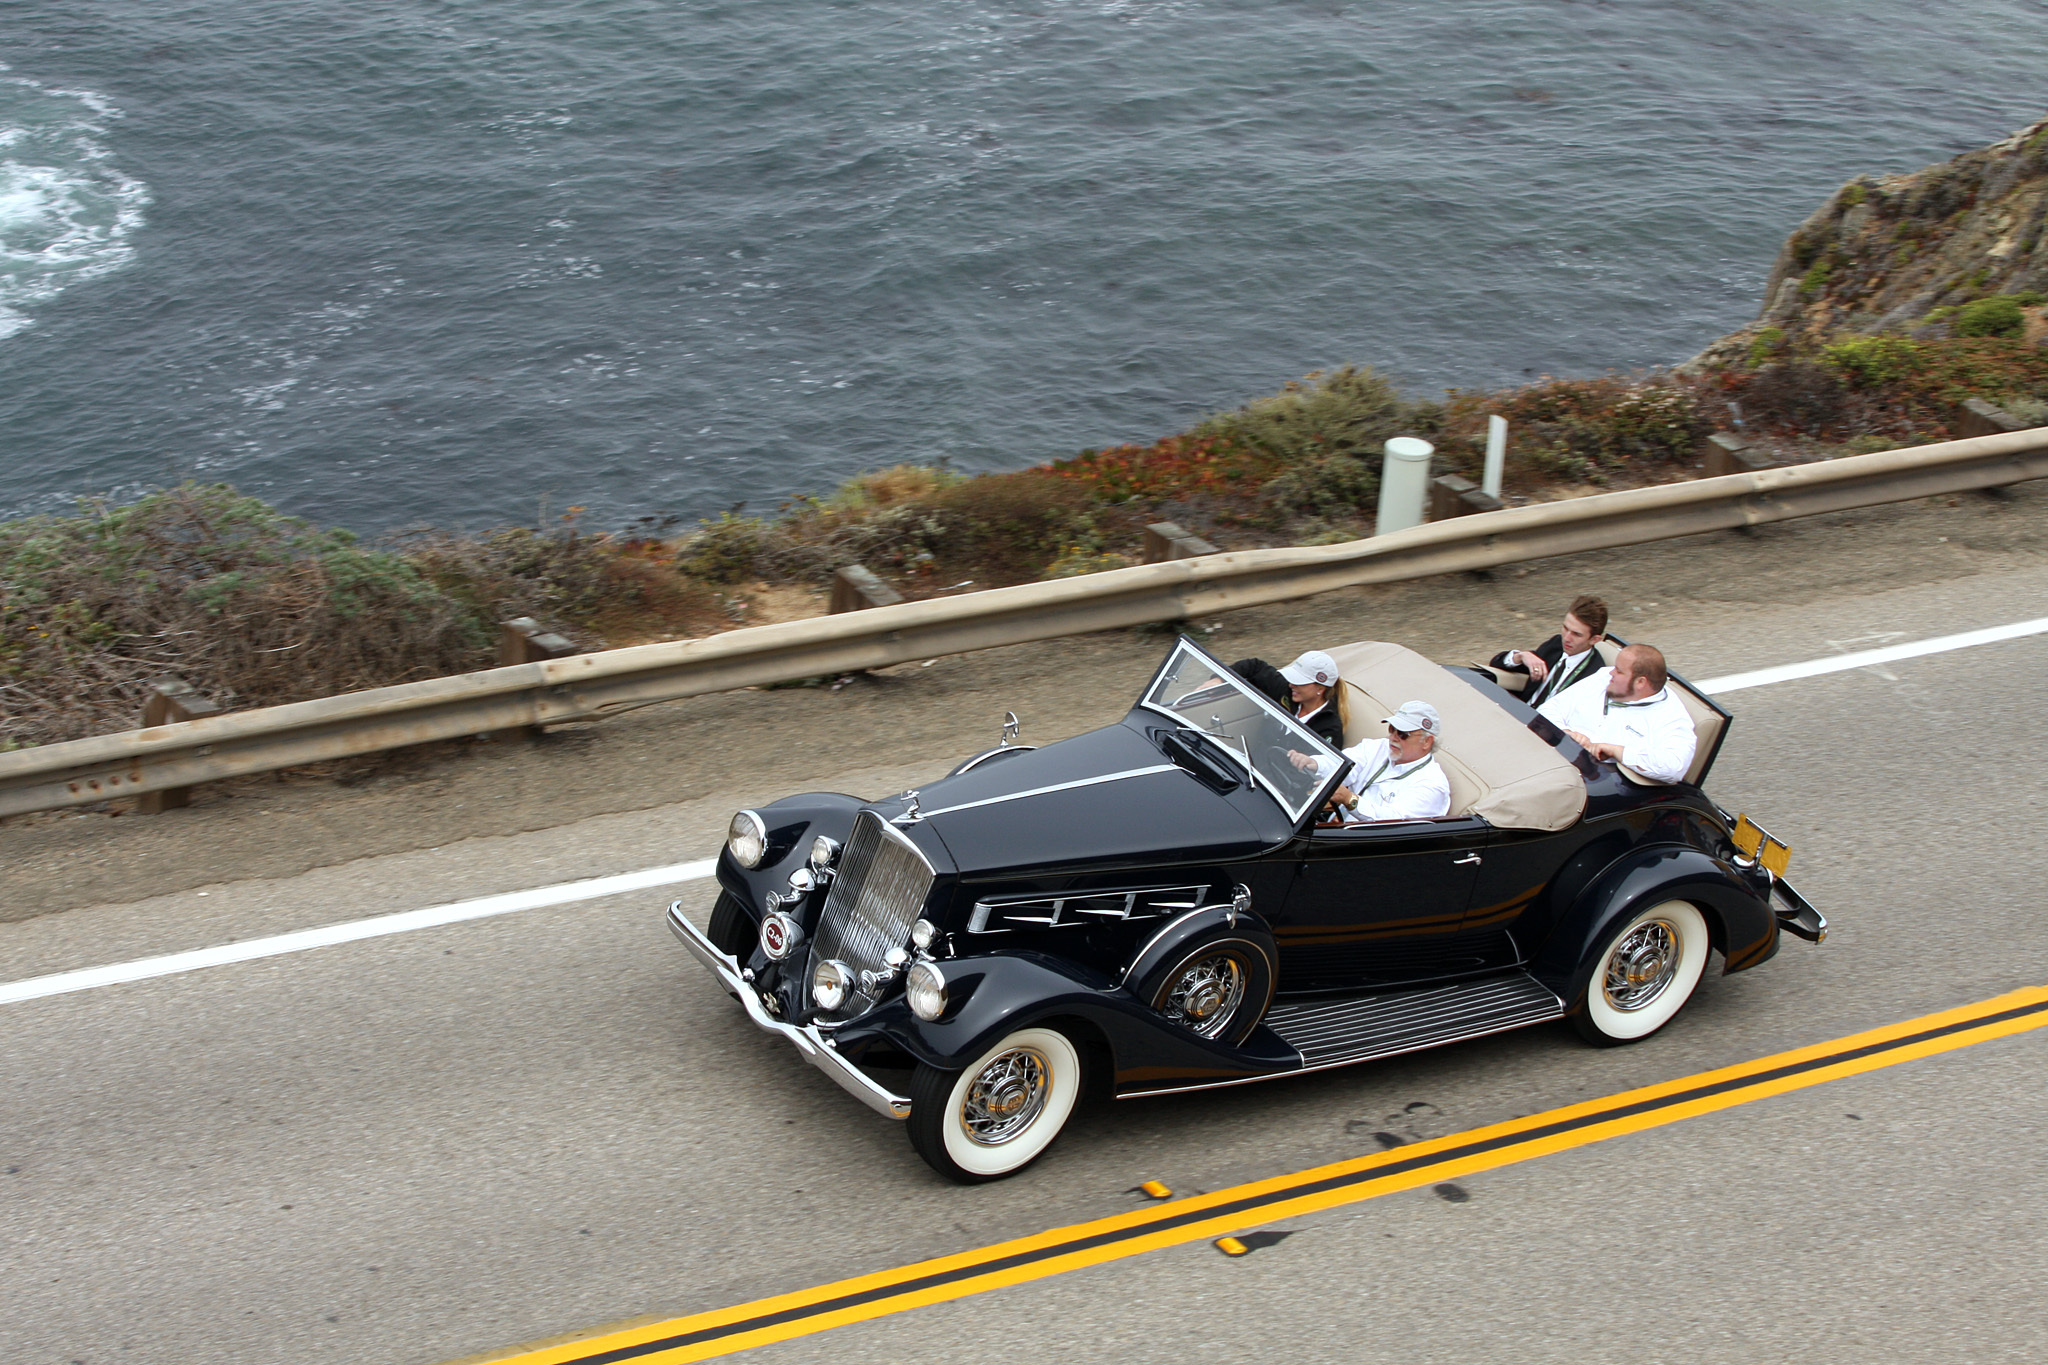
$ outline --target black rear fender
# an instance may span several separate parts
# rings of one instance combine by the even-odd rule
[[[1567,1002],[1577,997],[1591,971],[1593,953],[1623,920],[1664,900],[1685,900],[1699,907],[1707,922],[1714,948],[1723,954],[1724,972],[1740,971],[1769,959],[1778,946],[1777,922],[1768,900],[1768,886],[1760,886],[1730,863],[1692,847],[1666,845],[1634,851],[1604,871],[1579,895],[1532,956],[1530,972]]]

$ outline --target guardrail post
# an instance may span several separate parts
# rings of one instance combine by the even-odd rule
[[[1972,398],[1959,405],[1949,424],[1952,433],[1958,439],[1999,434],[2027,429],[2026,424],[1985,399]]]
[[[1426,518],[1429,493],[1430,463],[1435,450],[1431,443],[1415,437],[1393,437],[1386,442],[1374,535],[1383,535],[1421,525]]]
[[[834,614],[876,607],[893,605],[904,601],[901,595],[864,566],[851,565],[841,567],[835,572],[828,614]]]
[[[1147,524],[1144,531],[1142,562],[1150,564],[1220,553],[1220,549],[1204,539],[1194,535],[1172,521]]]
[[[572,642],[558,634],[547,631],[532,617],[520,617],[501,622],[498,656],[499,665],[505,666],[572,656],[579,652]]]
[[[183,680],[171,678],[154,683],[143,711],[143,727],[147,729],[222,713],[222,708]],[[189,806],[193,788],[177,787],[146,793],[139,800],[139,813],[156,814],[171,809]]]
[[[1499,510],[1505,505],[1499,498],[1489,494],[1466,478],[1455,474],[1445,474],[1432,481],[1430,521],[1439,521],[1480,512]]]
[[[1711,478],[1735,473],[1755,471],[1775,467],[1777,462],[1749,443],[1746,438],[1735,432],[1714,432],[1702,442],[1701,449],[1705,465],[1704,476]]]

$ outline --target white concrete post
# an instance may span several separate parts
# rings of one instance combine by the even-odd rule
[[[1434,449],[1431,443],[1414,437],[1397,437],[1386,440],[1375,534],[1386,534],[1424,523],[1429,484],[1430,464]]]
[[[1508,425],[1505,419],[1497,415],[1490,415],[1488,419],[1488,436],[1482,483],[1482,492],[1498,500],[1501,496]]]

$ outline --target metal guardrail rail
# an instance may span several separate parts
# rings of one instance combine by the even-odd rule
[[[522,664],[0,754],[0,816],[70,806],[483,732],[590,719],[651,702],[1113,628],[1184,619],[1355,586],[1416,578],[2014,483],[2048,476],[2048,427],[1469,515],[1347,544],[1223,553],[736,631],[696,640],[661,643]]]

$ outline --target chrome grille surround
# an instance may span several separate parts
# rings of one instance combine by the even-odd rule
[[[820,962],[835,958],[853,968],[855,983],[862,981],[862,972],[886,972],[888,952],[908,946],[911,927],[924,908],[937,874],[912,841],[870,809],[859,812],[838,863],[812,945],[803,988],[808,999],[810,975]],[[856,985],[837,1014],[845,1019],[872,1009],[879,997]]]

